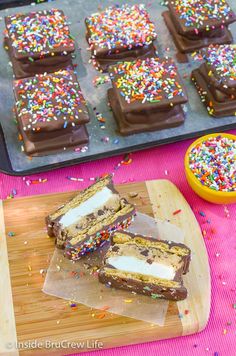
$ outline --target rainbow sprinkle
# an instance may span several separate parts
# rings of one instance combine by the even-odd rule
[[[204,26],[208,31],[210,28],[208,24],[209,20],[214,20],[218,23],[219,21],[222,22],[222,20],[228,20],[234,16],[234,14],[232,10],[225,0],[172,0],[171,3],[179,17],[179,18],[183,20],[185,27],[190,27],[199,28]]]
[[[6,22],[7,34],[16,52],[21,55],[31,55],[40,54],[40,57],[44,56],[48,54],[54,55],[54,52],[61,52],[66,55],[67,51],[74,52],[74,41],[70,33],[66,18],[62,11],[55,9],[45,11],[33,12],[23,15],[25,14],[20,13],[6,18]],[[30,57],[29,59],[33,61],[34,59]]]
[[[164,99],[171,100],[177,96],[182,97],[185,95],[182,87],[179,82],[179,78],[177,73],[177,69],[174,63],[169,59],[149,58],[145,60],[138,60],[134,62],[127,62],[119,63],[115,66],[113,66],[111,77],[114,81],[115,85],[119,90],[120,95],[129,103],[137,100],[142,102],[157,103]]]
[[[204,57],[205,58],[207,63],[216,74],[217,75],[222,79],[222,81],[226,80],[235,81],[236,79],[236,49],[235,45],[224,45],[220,46],[211,46],[207,49],[205,54]],[[211,72],[207,73],[210,77],[211,73]]]
[[[203,185],[209,188],[217,191],[228,192],[236,191],[236,141],[220,135],[216,137],[211,137],[207,140],[199,144],[192,149],[189,155],[189,166],[194,175],[201,183]]]
[[[77,260],[81,257],[91,252],[95,251],[98,247],[102,247],[105,242],[110,238],[111,233],[117,230],[127,229],[128,227],[134,219],[134,215],[132,215],[122,221],[118,222],[117,223],[110,226],[106,229],[98,232],[93,236],[90,237],[88,241],[85,242],[77,247],[71,245],[69,241],[66,242],[65,249],[65,253],[69,259],[73,260],[73,261]]]
[[[110,82],[110,78],[109,75],[100,75],[102,76],[97,76],[93,79],[93,83],[95,87],[97,87],[103,84]]]
[[[104,48],[111,50],[119,46],[130,49],[134,46],[142,46],[151,44],[157,36],[155,29],[143,4],[130,6],[126,4],[120,7],[116,6],[109,7],[104,11],[100,13],[96,13],[85,19],[88,30],[88,40],[91,48],[98,48],[96,47]]]
[[[79,84],[76,79],[76,77],[72,71],[63,70],[50,74],[43,74],[33,77],[15,81],[15,90],[17,98],[16,106],[18,118],[21,118],[24,125],[23,129],[25,131],[29,130],[38,131],[45,125],[56,121],[60,122],[61,129],[80,124],[81,115],[88,115],[85,104],[85,100],[80,89]]]

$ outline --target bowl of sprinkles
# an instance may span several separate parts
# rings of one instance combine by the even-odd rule
[[[225,204],[236,203],[236,136],[231,134],[221,133],[214,134],[210,134],[202,137],[193,142],[188,149],[185,156],[185,171],[187,180],[191,188],[203,199],[216,204]]]

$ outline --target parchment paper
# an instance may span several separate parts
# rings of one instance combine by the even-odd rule
[[[153,299],[151,297],[134,294],[131,292],[114,289],[99,283],[97,275],[97,270],[101,264],[102,257],[106,252],[109,246],[109,242],[104,246],[95,252],[75,262],[69,260],[63,256],[63,251],[56,249],[50,263],[43,288],[43,292],[50,295],[86,305],[93,308],[103,309],[105,305],[109,307],[108,311],[117,314],[156,324],[163,326],[165,322],[165,317],[168,307],[169,301]],[[137,217],[129,229],[130,232],[151,236],[160,239],[172,240],[176,242],[184,242],[184,235],[182,230],[176,226],[166,221],[156,220],[142,213],[137,213]]]

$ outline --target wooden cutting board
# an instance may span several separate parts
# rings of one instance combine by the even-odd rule
[[[0,287],[0,355],[61,355],[94,349],[98,344],[95,340],[102,342],[105,348],[157,340],[191,334],[201,331],[206,325],[208,319],[210,307],[210,277],[207,253],[200,228],[190,207],[176,186],[166,180],[149,181],[116,186],[120,193],[136,205],[138,211],[163,219],[169,219],[171,223],[176,224],[185,231],[185,243],[194,251],[189,273],[184,278],[184,282],[189,291],[189,296],[185,301],[177,302],[170,302],[164,327],[104,312],[101,319],[101,312],[81,305],[74,309],[69,306],[67,301],[46,295],[41,291],[44,281],[43,270],[47,268],[55,247],[53,239],[47,237],[44,222],[44,217],[69,198],[73,196],[74,192],[48,195],[35,196],[2,201],[0,209],[0,268],[1,272]],[[80,349],[47,349],[27,350],[26,343],[31,340],[59,342],[65,340],[83,343]],[[130,198],[129,192],[138,192],[137,198]],[[19,352],[13,347],[17,342],[21,343]],[[11,231],[15,236],[8,236]],[[177,215],[173,213],[181,209]]]

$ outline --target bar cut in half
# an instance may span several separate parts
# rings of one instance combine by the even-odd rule
[[[108,284],[112,287],[150,296],[154,298],[160,298],[177,301],[187,298],[187,290],[183,284],[182,275],[188,272],[191,256],[191,252],[189,248],[183,244],[177,243],[170,241],[158,240],[154,238],[131,233],[123,231],[119,231],[114,233],[111,238],[111,246],[104,257],[103,266],[99,272],[99,280],[101,283]]]
[[[65,248],[65,256],[70,259],[75,260],[88,253],[93,251],[105,241],[109,239],[110,233],[118,229],[125,229],[131,222],[135,214],[135,209],[133,205],[128,203],[126,199],[121,198],[119,194],[114,187],[111,176],[109,175],[100,179],[86,189],[80,192],[75,197],[46,218],[47,227],[49,236],[56,236],[56,245],[61,248]]]

